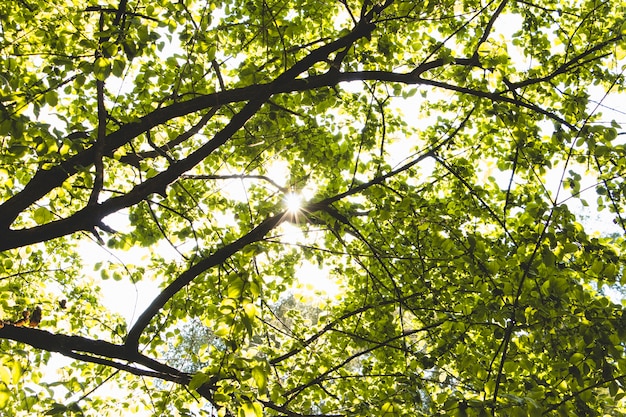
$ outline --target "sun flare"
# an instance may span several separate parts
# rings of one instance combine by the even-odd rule
[[[300,195],[294,193],[290,193],[285,196],[285,202],[288,212],[294,214],[300,211],[302,206],[302,199]]]

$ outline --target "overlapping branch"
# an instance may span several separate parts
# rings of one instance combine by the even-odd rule
[[[510,91],[491,92],[426,78],[425,74],[432,70],[450,64],[441,59],[424,62],[410,72],[370,71],[342,72],[333,70],[321,75],[297,78],[302,72],[315,63],[325,59],[330,54],[351,45],[357,38],[366,36],[375,28],[371,25],[361,24],[350,34],[315,50],[271,83],[254,85],[201,96],[154,110],[136,122],[128,123],[99,141],[105,145],[93,146],[77,154],[48,170],[39,170],[21,192],[11,197],[0,206],[0,229],[4,229],[7,237],[0,245],[0,250],[23,246],[82,230],[90,230],[99,224],[105,215],[126,206],[110,203],[105,207],[94,207],[93,212],[86,214],[82,210],[69,217],[70,221],[54,226],[55,222],[31,229],[34,232],[10,230],[10,226],[20,213],[81,169],[92,165],[98,160],[100,152],[105,156],[112,156],[113,152],[143,133],[168,121],[206,109],[236,102],[248,101],[247,105],[210,141],[191,155],[163,172],[149,184],[144,183],[134,188],[125,198],[129,201],[140,201],[151,193],[160,192],[180,175],[194,166],[231,137],[272,95],[312,90],[351,81],[376,81],[401,83],[409,85],[427,85],[496,102],[502,102],[529,109],[575,131],[577,127],[556,113],[533,103],[525,101],[510,92],[519,88],[548,81],[577,65],[585,58],[594,59],[594,54],[622,39],[623,34],[599,43],[583,53],[576,56],[545,77],[529,79],[509,84]],[[463,66],[477,66],[476,58],[455,58],[451,64]],[[41,240],[34,239],[34,235],[42,236]],[[67,227],[73,223],[80,227]],[[192,127],[190,134],[196,131]],[[59,234],[59,230],[67,231]]]
[[[51,333],[45,330],[35,328],[21,327],[5,324],[0,330],[0,338],[23,343],[36,348],[52,352],[57,352],[70,357],[80,355],[80,359],[88,362],[101,363],[104,357],[107,361],[107,365],[137,374],[141,370],[131,366],[114,361],[116,359],[142,365],[154,371],[152,376],[180,383],[186,383],[190,379],[188,375],[137,352],[128,349],[123,345],[117,345],[106,341],[90,339],[85,337]]]
[[[204,160],[242,128],[274,95],[312,90],[350,81],[374,81],[430,86],[489,101],[506,103],[532,111],[575,131],[579,128],[557,113],[521,98],[515,90],[531,85],[552,81],[555,77],[602,57],[603,48],[622,39],[622,35],[601,42],[569,60],[547,75],[512,83],[505,80],[506,90],[488,91],[429,78],[432,70],[448,66],[481,67],[477,53],[468,58],[459,58],[451,60],[435,59],[421,64],[409,72],[373,71],[340,72],[341,63],[356,40],[368,36],[376,28],[370,23],[373,15],[380,12],[393,2],[389,0],[368,10],[363,2],[362,19],[349,34],[316,49],[271,82],[209,94],[154,110],[139,120],[122,126],[116,131],[106,135],[106,111],[103,100],[103,90],[98,87],[98,132],[96,144],[50,169],[38,171],[23,190],[0,205],[0,229],[4,238],[0,241],[0,251],[44,241],[76,232],[105,226],[101,222],[105,216],[144,201],[153,193],[165,194],[166,188]],[[88,362],[110,366],[136,375],[156,377],[183,385],[189,385],[191,376],[139,353],[140,339],[148,325],[175,295],[204,272],[221,264],[248,245],[262,240],[288,217],[284,211],[269,217],[238,239],[220,248],[182,273],[157,296],[132,327],[122,345],[75,336],[55,334],[42,330],[7,325],[0,329],[0,338],[12,340]],[[141,135],[171,120],[205,110],[210,109],[200,122],[166,145],[177,146],[198,132],[222,105],[235,102],[246,102],[242,109],[211,139],[181,160],[171,162],[165,170],[137,185],[127,193],[98,202],[98,195],[102,189],[103,159]],[[97,177],[88,205],[65,218],[31,228],[16,230],[10,228],[17,217],[26,209],[81,170],[94,165]],[[332,204],[383,182],[429,157],[434,157],[444,141],[402,166],[326,199],[306,205],[301,209],[307,213],[326,212],[343,224],[351,226],[349,221],[333,208]],[[285,397],[294,397],[309,387],[317,384],[356,358],[415,333],[427,331],[442,324],[445,320],[414,330],[404,331],[384,341],[360,338],[372,346],[340,360],[331,368],[288,392]],[[270,364],[275,365],[302,351],[327,332],[337,331],[336,326],[344,320],[376,306],[369,304],[342,315],[313,335],[301,342],[300,346],[270,360]],[[515,324],[513,313],[511,324],[506,330],[493,398],[496,403],[504,361]],[[298,78],[318,62],[327,61],[334,55],[333,66],[326,74]],[[125,162],[137,165],[141,158],[158,157],[168,150],[162,147],[153,152],[126,156]],[[485,42],[496,18],[508,3],[504,0],[499,5],[478,43]],[[289,398],[282,406],[268,401],[266,406],[286,415],[298,415],[286,408]],[[478,196],[474,195],[507,233],[505,222]],[[526,265],[513,307],[515,313],[528,269]],[[472,192],[472,188],[451,166],[443,166]],[[382,301],[378,306],[402,302],[407,299],[398,292],[393,300]],[[206,384],[197,390],[207,399],[211,399],[210,384]],[[122,0],[116,20],[118,25],[126,2]],[[464,127],[471,115],[470,110],[454,134]],[[207,175],[186,178],[218,179],[224,177]],[[539,247],[538,243],[530,258],[534,258]],[[262,175],[256,179],[270,180]],[[371,246],[372,253],[377,256],[375,248]]]
[[[136,186],[127,194],[109,199],[102,203],[88,206],[66,218],[33,228],[18,230],[10,230],[9,226],[22,211],[54,188],[61,185],[65,179],[77,172],[79,167],[91,165],[97,156],[94,146],[47,171],[40,170],[22,191],[0,206],[0,228],[6,228],[5,240],[0,244],[0,250],[4,250],[44,241],[83,230],[90,230],[102,224],[102,218],[121,209],[138,203],[153,193],[164,193],[167,186],[202,161],[216,149],[228,141],[262,106],[272,95],[282,91],[284,85],[293,82],[297,76],[319,61],[325,60],[331,53],[347,47],[360,38],[367,36],[375,27],[365,21],[347,35],[315,50],[269,84],[255,87],[248,97],[249,100],[239,113],[235,114],[227,125],[210,140],[186,158],[171,165],[168,169]],[[107,155],[136,136],[168,120],[202,109],[187,105],[183,106],[172,105],[169,112],[160,109],[143,118],[140,122],[128,124],[107,137],[103,152]],[[213,95],[213,105],[219,105],[215,102],[217,95]]]

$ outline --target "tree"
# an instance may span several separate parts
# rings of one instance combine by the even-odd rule
[[[1,3],[0,190],[1,363],[0,401],[3,415],[121,415],[148,409],[152,414],[260,416],[427,415],[488,416],[624,415],[626,318],[623,307],[603,294],[604,285],[623,284],[626,152],[619,124],[602,118],[605,98],[623,94],[626,25],[619,1],[412,1],[404,0],[104,1],[96,2],[16,0]],[[99,296],[100,279],[111,282],[153,279],[162,289],[133,323],[106,310]],[[279,312],[303,262],[314,263],[342,285],[339,298],[313,305],[292,298],[296,310]],[[166,347],[184,342],[186,322],[207,327],[207,342],[187,342],[199,371],[187,369],[168,355]],[[595,231],[581,219],[578,203],[615,222],[612,237]],[[74,360],[53,379],[43,373],[54,351]],[[120,262],[124,250],[150,254],[146,261]],[[284,199],[290,194],[305,196],[300,208],[287,210]],[[285,237],[287,226],[301,230],[297,239]],[[118,387],[112,402],[101,387]]]

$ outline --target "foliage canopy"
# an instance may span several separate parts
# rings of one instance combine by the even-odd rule
[[[620,2],[591,0],[568,1],[248,0],[100,0],[12,0],[0,2],[0,258],[1,314],[0,401],[3,415],[116,415],[147,411],[156,415],[285,416],[513,416],[624,415],[626,317],[622,305],[604,295],[603,288],[623,285],[626,149],[619,123],[603,117],[605,99],[625,92],[626,14]],[[98,287],[145,281],[159,285],[159,293],[132,323],[107,309]],[[305,297],[297,290],[303,270],[338,282],[337,296]],[[73,359],[54,376],[46,372],[54,351]],[[597,214],[615,229],[595,230],[583,213]],[[286,208],[290,193],[304,198],[300,209]]]

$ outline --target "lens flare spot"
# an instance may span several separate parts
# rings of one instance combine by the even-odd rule
[[[287,209],[290,213],[296,213],[300,211],[302,206],[302,200],[300,196],[296,194],[292,193],[290,193],[285,196],[285,202]]]

